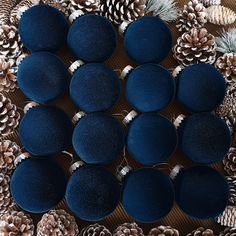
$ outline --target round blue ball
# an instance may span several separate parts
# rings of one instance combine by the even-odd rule
[[[36,52],[25,58],[19,66],[17,74],[17,81],[22,92],[30,99],[38,102],[45,103],[49,102],[61,96],[65,93],[67,88],[69,84],[69,75],[66,67],[62,61],[56,56],[48,52]]]
[[[87,165],[89,166],[84,166],[75,171],[69,180],[66,191],[66,200],[69,207],[72,212],[78,217],[83,220],[90,221],[98,221],[103,219],[109,215],[114,211],[118,204],[120,196],[120,187],[118,181],[114,175],[109,171],[103,167],[95,166],[91,166]]]
[[[153,62],[158,63],[165,59],[171,50],[172,44],[172,37],[171,32],[168,26],[159,17],[149,16],[145,16],[140,18],[129,25],[125,32],[124,39],[124,46],[129,57],[139,64],[149,63]]]
[[[218,107],[222,103],[225,96],[226,90],[226,84],[225,80],[223,76],[214,66],[207,64],[195,64],[197,65],[192,65],[184,69],[180,73],[177,78],[177,100],[187,109],[192,112],[203,112],[212,111]]]
[[[69,31],[67,39],[68,44],[74,54],[80,59],[86,62],[102,62],[110,58],[114,51],[116,47],[117,38],[116,36],[116,32],[112,24],[105,18],[101,16],[93,14],[88,14],[78,18],[72,25]]]
[[[90,113],[81,119],[78,123],[74,130],[72,141],[75,151],[80,158],[85,162],[91,164],[107,164],[115,160],[122,151],[124,147],[125,141],[125,134],[124,129],[118,120],[111,116],[107,114],[103,113]]]
[[[222,161],[224,157],[227,153],[231,145],[231,137],[230,132],[228,127],[224,121],[218,117],[210,113],[198,113],[200,114],[195,114],[185,119],[181,125],[179,129],[179,145],[182,150],[187,157],[194,162],[204,164],[211,164],[217,162]]]
[[[13,198],[16,203],[24,210],[33,213],[42,213],[50,210],[56,206],[63,198],[65,194],[66,186],[66,180],[65,175],[62,168],[52,161],[48,159],[42,158],[32,158],[25,160],[17,167],[12,176],[10,184],[10,190]]]
[[[127,76],[126,91],[126,96],[128,101],[133,107],[141,112],[150,112],[159,111],[167,107],[175,96],[175,83],[171,75],[168,70],[159,65],[155,64],[145,64],[136,68]]]
[[[193,218],[201,219],[205,220],[208,219],[212,219],[216,217],[223,212],[227,204],[229,196],[229,187],[227,182],[224,177],[220,175],[217,171],[209,167],[205,166],[195,166],[183,170],[179,173],[174,181],[175,191],[176,197],[176,201],[180,208],[188,215]]]
[[[69,118],[64,111],[59,108],[51,106],[38,106],[32,108],[25,114],[20,123],[19,130],[19,134],[20,140],[25,149],[31,153],[36,156],[47,156],[57,154],[65,150],[71,144],[71,140],[73,128],[72,124]]]
[[[115,104],[118,100],[121,92],[121,87],[119,79],[116,73],[109,67],[104,64],[96,63],[92,63],[81,66],[75,73],[71,81],[70,88],[70,94],[73,100],[78,107],[82,110],[88,113],[93,112],[101,111],[105,111],[111,109]]]
[[[143,168],[131,172],[125,177],[123,185],[122,198],[122,203],[124,208],[128,214],[136,220],[145,223],[152,223],[160,220],[164,217],[169,213],[173,206],[174,198],[174,188],[172,183],[169,177],[160,171],[152,168]]]
[[[177,144],[177,132],[174,125],[166,118],[160,115],[152,113],[146,113],[148,114],[143,114],[133,120],[129,127],[127,137],[127,148],[132,157],[137,161],[145,165],[152,165],[165,162],[172,155],[176,148]]]
[[[19,23],[19,33],[22,41],[25,47],[34,52],[37,51],[48,51],[55,52],[62,48],[66,43],[67,35],[69,27],[68,23],[65,16],[58,10],[48,5],[44,5],[40,4],[32,7],[27,10],[22,16]]]

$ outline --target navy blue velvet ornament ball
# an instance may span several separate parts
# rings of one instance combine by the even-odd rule
[[[160,115],[152,113],[146,113],[148,114],[143,114],[133,120],[129,127],[127,137],[127,148],[132,157],[137,161],[143,164],[147,165],[151,165],[165,162],[172,155],[176,148],[177,144],[177,132],[174,125],[166,118]]]
[[[126,96],[128,101],[133,107],[141,112],[150,112],[159,111],[167,107],[174,97],[175,95],[175,83],[172,77],[168,71],[160,65],[154,64],[144,64],[131,71],[128,75],[126,86]]]
[[[79,67],[73,76],[70,86],[70,94],[73,100],[78,107],[83,111],[88,113],[90,112],[105,111],[112,108],[118,100],[121,92],[121,88],[119,79],[116,73],[109,67],[104,64],[96,63],[91,63]]]
[[[90,113],[81,119],[78,123],[74,130],[73,136],[72,140],[73,146],[78,156],[85,162],[91,164],[107,164],[115,160],[122,151],[125,143],[125,134],[124,129],[117,119],[107,114],[103,113]]]
[[[69,207],[72,212],[78,217],[83,220],[90,221],[98,221],[103,219],[109,215],[114,211],[118,204],[120,196],[120,188],[119,183],[115,176],[109,171],[103,167],[95,166],[83,166],[76,170],[71,177],[68,183],[66,193],[66,200]]]
[[[172,183],[169,177],[160,171],[155,169],[149,168],[143,168],[131,172],[126,176],[124,178],[122,197],[122,203],[124,208],[128,214],[136,220],[141,222],[148,223],[159,221],[169,213],[173,206],[174,198],[174,188]]]
[[[223,76],[214,66],[207,64],[195,64],[197,65],[192,65],[182,70],[177,77],[177,100],[191,112],[203,112],[212,111],[218,107],[222,103],[225,96],[226,90],[226,84],[225,80]]]
[[[198,113],[200,114],[195,114],[189,117],[185,118],[179,129],[179,145],[182,150],[189,159],[196,163],[209,164],[217,162],[222,161],[224,157],[227,153],[231,145],[231,137],[230,132],[228,127],[224,121],[218,117],[210,113]]]
[[[62,168],[56,163],[48,159],[42,158],[32,158],[25,160],[17,167],[12,176],[10,186],[11,193],[14,200],[23,210],[34,213],[42,213],[48,211],[53,208],[64,198],[66,187],[66,180],[65,175]]]
[[[140,18],[129,25],[125,32],[124,39],[124,46],[129,57],[139,64],[149,63],[151,62],[158,63],[165,59],[169,53],[171,49],[172,45],[172,37],[171,32],[168,26],[159,17],[149,16],[145,16]]]
[[[229,187],[227,182],[224,177],[220,175],[217,171],[209,167],[205,166],[196,166],[181,170],[174,181],[176,200],[177,203],[182,210],[191,217],[199,219],[212,219],[216,217],[223,212],[228,202],[229,194]]]
[[[19,66],[17,74],[17,81],[22,92],[30,99],[35,101],[44,103],[49,102],[55,99],[64,94],[69,84],[69,75],[66,67],[62,61],[56,56],[48,52],[36,52],[25,58]]]
[[[25,47],[32,51],[48,51],[55,52],[62,48],[66,44],[66,40],[69,27],[68,23],[65,16],[58,10],[48,5],[40,5],[42,4],[31,7],[27,10],[21,17],[19,24],[19,33],[22,41]]]
[[[32,108],[25,114],[20,123],[19,130],[19,134],[20,140],[25,149],[29,152],[36,156],[46,156],[53,155],[65,150],[71,144],[71,140],[73,128],[72,124],[69,118],[64,111],[59,108],[50,106],[37,106]]]
[[[101,16],[93,14],[86,14],[88,15],[81,16],[77,19],[75,21],[72,25],[69,31],[67,41],[69,46],[74,54],[80,59],[86,62],[102,62],[110,58],[114,51],[116,47],[117,38],[115,29],[111,23],[105,18]]]

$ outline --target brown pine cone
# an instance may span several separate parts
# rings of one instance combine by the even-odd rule
[[[220,236],[236,236],[236,227],[234,228],[227,228],[222,232],[218,235]]]
[[[0,217],[0,235],[9,236],[33,236],[34,234],[34,228],[33,221],[30,217],[30,216],[21,211],[20,212],[14,211],[13,211],[5,214]]]
[[[206,7],[212,6],[213,5],[220,5],[221,4],[221,0],[199,0],[200,4],[201,3]]]
[[[98,0],[71,0],[69,7],[69,10],[70,14],[78,10],[80,10],[85,13],[94,12],[95,12],[99,11],[100,1]]]
[[[232,147],[231,147],[228,153],[224,159],[223,162],[224,166],[224,170],[231,176],[236,176],[236,148]]]
[[[52,210],[47,213],[44,214],[42,218],[39,222],[37,226],[37,236],[46,236],[44,235],[51,236],[77,236],[79,232],[79,230],[76,222],[74,217],[69,214],[64,210],[62,209],[58,209],[60,210]]]
[[[216,218],[217,223],[221,224],[223,226],[231,227],[235,227],[236,225],[236,206],[227,206],[223,213]]]
[[[187,5],[184,5],[184,8],[181,15],[177,21],[176,28],[177,26],[178,30],[182,32],[182,31],[186,32],[193,28],[200,28],[204,26],[204,25],[207,21],[207,16],[206,9],[203,5],[202,3],[201,3],[197,0],[190,0]]]
[[[193,28],[188,32],[184,33],[182,36],[177,39],[177,43],[173,49],[175,58],[181,65],[186,66],[199,63],[207,63],[212,64],[215,62],[216,56],[216,45],[215,38],[212,34],[208,33],[207,29],[204,28],[200,29]]]
[[[186,235],[189,236],[213,236],[215,235],[213,231],[210,229],[205,229],[202,227],[201,227],[197,229]]]
[[[9,23],[9,17],[11,9],[13,8],[16,3],[17,0],[3,0],[5,1],[1,1],[0,10],[0,26],[4,25],[8,25]]]
[[[229,189],[230,187],[229,196],[229,200],[230,204],[235,205],[236,205],[236,176],[228,176],[226,177],[228,184],[229,182]]]
[[[90,235],[95,236],[112,236],[111,232],[104,226],[102,225],[100,225],[96,223],[97,224],[90,225],[86,227],[80,232],[79,236],[92,236]]]
[[[120,25],[123,21],[127,21],[131,22],[145,15],[145,1],[143,0],[104,0],[101,4],[100,10],[101,14],[107,18],[112,22],[117,25]]]
[[[149,236],[179,236],[179,231],[169,226],[158,226],[158,227],[151,229],[148,235]]]
[[[143,230],[135,223],[125,223],[121,225],[114,231],[113,236],[144,236]]]
[[[0,93],[0,135],[2,136],[6,136],[14,132],[14,129],[18,126],[20,118],[20,114],[17,110],[16,105],[12,104],[11,100],[10,99],[5,97],[4,95]]]

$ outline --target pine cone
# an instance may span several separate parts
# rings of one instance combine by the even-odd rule
[[[230,192],[229,197],[229,201],[232,205],[236,205],[236,176],[228,176],[226,177],[228,184],[229,182],[229,187],[230,189],[229,194]]]
[[[9,15],[11,10],[14,6],[16,4],[16,0],[3,0],[5,1],[1,1],[0,14],[0,26],[4,25],[8,25],[9,23]]]
[[[1,216],[0,221],[0,235],[15,236],[33,236],[34,234],[34,228],[33,221],[30,217],[30,216],[21,211],[20,212],[12,211]]]
[[[189,236],[213,236],[215,235],[213,231],[210,229],[205,229],[202,227],[201,227],[197,229],[186,235]]]
[[[224,166],[224,170],[231,176],[236,176],[236,148],[232,147],[231,147],[228,153],[224,159],[223,162]]]
[[[0,173],[0,213],[3,213],[7,211],[14,206],[14,203],[10,193],[10,185],[9,187],[10,181],[10,176],[6,174]]]
[[[9,26],[5,25],[0,28],[0,58],[8,59],[12,59],[16,60],[22,53],[23,49],[23,45],[20,39],[19,35],[15,26]]]
[[[143,230],[135,223],[125,223],[121,225],[114,231],[113,236],[144,236]]]
[[[70,14],[78,10],[80,10],[85,13],[94,12],[95,12],[99,11],[100,1],[98,0],[71,0],[69,7],[69,10]]]
[[[39,222],[37,226],[37,236],[46,236],[44,235],[51,236],[77,236],[79,232],[77,224],[74,217],[69,214],[65,211],[65,210],[62,209],[58,210],[52,210],[47,213],[44,214],[42,218]]]
[[[178,230],[175,229],[169,226],[158,226],[158,227],[151,229],[148,235],[149,236],[179,236],[179,234]]]
[[[213,5],[220,5],[221,4],[221,0],[199,0],[200,4],[201,3],[206,7],[212,6]]]
[[[117,25],[120,25],[123,21],[127,21],[131,22],[145,15],[145,1],[143,0],[104,0],[101,4],[101,9],[100,7],[101,14],[107,18],[112,22]]]
[[[236,227],[234,228],[227,228],[222,232],[218,235],[220,236],[236,236]]]
[[[223,226],[231,227],[235,227],[236,225],[236,207],[234,206],[227,206],[223,213],[219,216],[216,219],[217,222]]]
[[[182,31],[187,32],[191,29],[194,28],[200,28],[204,26],[204,25],[207,21],[207,16],[206,9],[203,5],[202,3],[201,3],[197,0],[190,0],[187,5],[184,5],[184,8],[180,17],[177,21],[176,28],[177,26],[178,30],[182,32]]]
[[[204,28],[200,29],[193,28],[188,32],[184,33],[182,36],[177,39],[177,43],[173,49],[175,58],[181,65],[186,66],[199,63],[206,63],[213,64],[216,58],[216,45],[215,38],[212,34],[208,33],[207,29]]]
[[[45,4],[49,5],[57,9],[67,16],[68,18],[69,14],[69,1],[60,0],[62,1],[56,0],[57,1],[53,0],[42,0],[42,3]]]
[[[6,136],[12,133],[17,126],[18,126],[20,118],[20,114],[17,110],[16,105],[12,104],[11,100],[10,99],[5,97],[4,95],[0,93],[0,135],[2,136]]]
[[[80,236],[92,236],[90,235],[95,236],[112,236],[111,232],[104,226],[102,225],[100,225],[96,223],[97,224],[90,225],[84,228],[79,235]]]

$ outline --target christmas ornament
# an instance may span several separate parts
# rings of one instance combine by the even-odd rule
[[[12,104],[11,100],[10,99],[5,97],[4,95],[0,93],[0,135],[2,136],[6,136],[14,132],[14,129],[18,126],[20,118],[20,114],[17,110],[16,105]]]
[[[78,226],[74,217],[66,212],[65,210],[61,209],[59,210],[52,210],[42,216],[42,218],[37,225],[37,236],[43,236],[48,235],[46,236],[62,235],[67,236],[65,235],[72,236],[77,236],[79,232]]]
[[[158,226],[158,227],[151,229],[148,235],[149,236],[179,236],[179,234],[178,230],[175,229],[169,226]]]
[[[73,146],[75,151],[80,158],[85,162],[91,164],[107,164],[115,160],[122,151],[124,147],[125,141],[125,133],[123,128],[119,121],[113,117],[107,114],[103,113],[90,113],[82,118],[75,127],[72,139]]]
[[[229,196],[229,188],[228,184],[226,180],[222,175],[212,168],[207,166],[194,166],[192,167],[180,170],[180,171],[174,179],[175,193],[175,197],[176,201],[179,206],[185,213],[191,217],[198,219],[209,219],[217,217],[218,215],[222,213],[227,205]]]
[[[207,64],[199,64],[195,65],[192,65],[184,69],[178,74],[177,79],[177,90],[176,97],[179,102],[187,109],[192,112],[201,112],[212,111],[218,107],[223,101],[225,96],[226,90],[226,83],[224,78],[222,74],[215,68],[211,65]]]
[[[4,25],[8,25],[9,23],[9,13],[16,3],[16,0],[4,0],[6,1],[1,1],[0,14],[0,27]]]
[[[199,0],[199,2],[200,2],[206,7],[212,6],[213,5],[221,5],[221,0]]]
[[[214,5],[216,6],[211,6],[206,9],[207,13],[207,17],[209,22],[218,25],[227,25],[232,24],[235,22],[236,18],[236,13],[232,10],[226,7],[219,5]]]
[[[227,228],[222,232],[218,235],[220,236],[235,236],[236,234],[236,227],[234,228]]]
[[[178,20],[176,26],[178,29],[178,30],[182,32],[182,31],[187,32],[194,28],[196,29],[201,28],[204,26],[207,21],[207,14],[206,9],[203,5],[199,0],[190,0],[184,7]]]
[[[98,221],[103,219],[112,213],[118,205],[120,193],[120,187],[117,179],[113,176],[111,172],[106,169],[102,167],[98,166],[87,165],[81,166],[80,162],[73,164],[77,166],[73,170],[74,172],[70,178],[68,182],[65,196],[68,206],[73,213],[79,218],[83,220],[90,221]]]
[[[172,40],[171,32],[168,26],[159,17],[149,16],[145,16],[129,24],[125,22],[120,26],[120,30],[124,35],[124,46],[127,53],[130,58],[139,64],[149,63],[153,62],[154,63],[158,63],[165,59],[171,50]]]
[[[174,199],[174,191],[173,186],[168,176],[156,169],[150,168],[142,168],[137,170],[129,172],[124,178],[122,196],[122,203],[124,208],[129,215],[136,220],[140,222],[147,223],[152,223],[158,221],[164,217],[169,213],[172,208]]]
[[[57,56],[48,52],[36,52],[25,58],[20,64],[18,68],[17,76],[17,80],[20,88],[23,93],[30,99],[34,101],[45,103],[49,102],[63,95],[66,91],[68,87],[70,79],[69,74],[65,65]]]
[[[48,5],[44,5],[40,4],[32,7],[25,11],[21,17],[19,24],[19,33],[22,41],[25,46],[32,51],[48,51],[55,52],[62,48],[66,44],[66,40],[68,29],[68,24],[66,19],[64,15],[58,10]]]
[[[25,149],[34,155],[39,156],[49,156],[57,154],[67,149],[66,148],[70,145],[73,127],[71,122],[69,118],[64,111],[59,108],[51,106],[37,106],[32,108],[25,114],[20,123],[19,130],[19,137],[21,142]]]
[[[174,54],[174,58],[178,61],[178,63],[184,66],[186,66],[201,63],[205,63],[212,64],[215,62],[216,58],[216,47],[215,38],[212,34],[208,33],[207,29],[203,28],[200,29],[194,28],[189,31],[185,33],[180,37],[177,39],[177,43],[174,47],[173,50]]]
[[[230,228],[236,227],[236,207],[234,206],[227,206],[222,214],[217,217],[216,219],[217,223],[221,224],[223,226],[232,227]]]
[[[202,227],[201,227],[197,229],[186,235],[189,236],[215,236],[214,232],[212,232],[214,231],[210,229],[206,229]]]
[[[102,15],[109,19],[112,22],[117,25],[120,25],[123,21],[127,21],[131,22],[145,15],[145,7],[144,0],[106,0],[101,2],[100,10]]]
[[[175,128],[173,124],[166,118],[158,114],[152,113],[147,113],[139,116],[132,121],[129,126],[127,137],[127,148],[132,157],[137,161],[145,165],[152,165],[156,164],[163,163],[169,159],[174,152],[176,148],[177,144],[177,133]]]
[[[75,12],[79,10],[83,12],[83,13],[87,13],[98,12],[100,7],[100,0],[71,0],[69,5],[69,9],[70,13],[71,13]]]
[[[231,176],[236,176],[236,148],[232,147],[231,147],[228,152],[223,161],[224,167],[225,172]]]
[[[231,137],[230,132],[228,127],[224,121],[218,117],[210,113],[199,113],[183,119],[178,130],[179,138],[179,146],[182,150],[188,159],[194,162],[204,164],[210,164],[222,161],[224,157],[227,153],[230,147],[231,143]]]
[[[125,67],[121,75],[122,78],[127,80],[126,85],[126,97],[129,103],[136,109],[142,112],[152,112],[159,111],[166,108],[170,103],[173,99],[175,95],[175,83],[169,71],[159,65],[153,64],[144,64],[134,69],[130,66]]]
[[[63,170],[57,163],[53,161],[48,158],[39,158],[29,157],[25,160],[20,160],[20,163],[17,167],[12,176],[10,186],[12,196],[17,205],[26,211],[33,213],[42,213],[50,210],[56,206],[63,198],[65,193],[66,184],[66,180],[65,175]]]
[[[90,112],[105,111],[111,109],[115,105],[119,98],[121,93],[121,87],[119,79],[117,75],[111,68],[104,64],[96,63],[91,63],[83,65],[82,61],[77,61],[72,64],[73,69],[73,76],[70,85],[70,93],[71,97],[75,103],[82,111],[86,112]]]
[[[18,235],[33,236],[34,234],[34,226],[33,221],[30,216],[26,214],[22,211],[12,211],[4,214],[0,217],[0,235]]]
[[[0,92],[14,92],[17,87],[16,78],[16,73],[14,68],[13,67],[15,63],[13,59],[8,60],[1,58],[0,59]]]
[[[100,225],[96,223],[97,224],[93,224],[88,226],[83,229],[79,235],[80,236],[91,236],[89,235],[98,236],[112,236],[111,232],[104,226],[102,225]]]
[[[125,223],[123,224],[116,228],[116,229],[113,234],[113,236],[119,236],[123,235],[134,236],[144,236],[143,230],[135,223]]]
[[[226,178],[228,182],[230,190],[229,189],[230,193],[229,200],[230,204],[235,205],[236,205],[236,176],[227,176]]]

